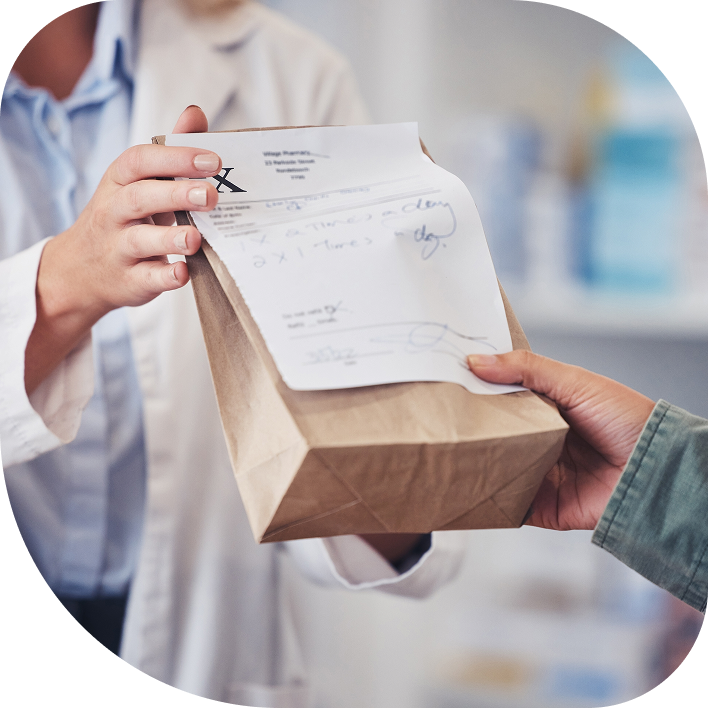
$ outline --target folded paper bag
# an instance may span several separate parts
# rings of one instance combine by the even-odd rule
[[[201,251],[187,260],[207,350],[221,418],[235,476],[255,539],[264,542],[347,534],[511,527],[520,526],[546,473],[558,459],[568,426],[553,405],[530,391],[499,395],[474,395],[458,384],[431,382],[402,383],[326,391],[294,391],[285,385],[232,276],[206,241]],[[529,348],[528,343],[503,291],[502,295],[514,349]]]

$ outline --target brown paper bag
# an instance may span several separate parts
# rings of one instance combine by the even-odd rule
[[[207,349],[220,413],[235,476],[256,541],[265,542],[334,535],[391,532],[428,532],[434,530],[515,527],[520,526],[544,476],[558,459],[568,426],[553,405],[531,392],[490,396],[472,394],[458,384],[430,382],[402,383],[329,391],[293,391],[285,385],[236,284],[214,251],[205,242],[201,251],[187,260]],[[514,349],[530,347],[502,290]]]

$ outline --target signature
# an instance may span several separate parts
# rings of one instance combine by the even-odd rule
[[[431,322],[413,322],[411,323],[394,323],[390,332],[370,338],[372,342],[381,342],[397,344],[402,347],[404,352],[408,354],[417,354],[430,352],[451,355],[464,361],[470,352],[468,342],[474,342],[495,350],[497,349],[483,337],[463,334],[443,323]]]
[[[309,359],[308,364],[316,364],[334,362],[338,362],[355,359],[357,355],[355,348],[342,348],[340,349],[329,346],[315,350],[307,352]]]
[[[444,354],[455,358],[463,367],[467,369],[466,359],[468,355],[477,351],[497,351],[497,347],[488,341],[486,336],[475,336],[461,333],[444,323],[425,321],[413,321],[409,322],[397,322],[355,326],[323,332],[305,332],[291,335],[292,339],[317,338],[325,336],[339,335],[356,331],[378,329],[381,333],[367,337],[369,343],[395,345],[393,350],[360,353],[352,348],[336,349],[328,346],[308,353],[312,360],[307,363],[317,363],[376,355],[401,353],[414,355],[424,353]]]
[[[311,364],[340,363],[346,366],[357,365],[357,360],[368,357],[387,356],[395,353],[391,350],[360,352],[353,347],[343,348],[337,348],[328,346],[316,350],[307,352],[309,359],[305,364]],[[295,336],[291,338],[299,338]]]

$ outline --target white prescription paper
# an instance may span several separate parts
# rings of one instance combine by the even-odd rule
[[[220,194],[218,206],[210,213],[192,212],[195,223],[235,279],[286,384],[294,390],[338,389],[397,382],[440,381],[459,383],[473,393],[497,394],[521,389],[484,383],[470,372],[465,357],[472,353],[500,353],[512,350],[507,320],[480,219],[472,197],[461,181],[426,158],[420,147],[416,123],[384,125],[309,128],[268,131],[168,135],[165,144],[199,147],[213,150],[222,157],[223,171],[212,180]]]

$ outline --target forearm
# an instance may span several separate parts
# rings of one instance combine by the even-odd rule
[[[593,543],[606,549],[627,565],[697,609],[705,611],[708,588],[708,526],[705,521],[708,510],[708,422],[660,400],[652,413],[593,535]]]
[[[71,254],[62,252],[64,238],[60,236],[47,242],[41,257],[36,284],[36,319],[25,350],[25,388],[28,395],[45,379],[88,334],[92,326],[104,313],[102,309],[81,296],[81,289],[77,285],[66,262]]]

